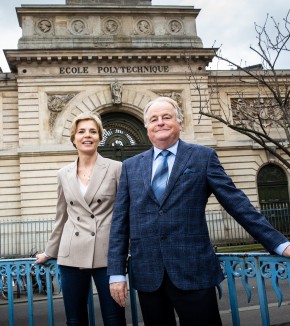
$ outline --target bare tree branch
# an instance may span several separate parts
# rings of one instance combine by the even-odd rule
[[[220,60],[226,62],[235,68],[232,75],[228,74],[233,81],[231,96],[227,98],[228,103],[225,103],[224,96],[221,95],[222,87],[218,81],[219,77],[219,71],[209,76],[210,80],[209,85],[208,94],[203,94],[199,81],[196,77],[189,61],[188,60],[189,74],[188,79],[200,97],[200,115],[205,116],[217,120],[231,129],[245,135],[270,153],[288,168],[290,169],[290,107],[289,103],[290,93],[290,72],[281,70],[277,71],[275,67],[282,52],[290,52],[289,46],[290,44],[290,9],[281,23],[276,22],[274,18],[267,15],[265,22],[262,26],[255,24],[255,28],[257,40],[256,46],[250,46],[251,50],[260,57],[261,63],[254,67],[244,67],[223,56],[220,48],[216,50],[216,57]],[[274,35],[270,29],[270,22],[274,31]],[[234,85],[238,86],[235,94]],[[252,92],[249,99],[249,88]],[[253,96],[253,89],[256,90]]]

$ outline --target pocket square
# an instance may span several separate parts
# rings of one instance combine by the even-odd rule
[[[188,168],[184,171],[183,175],[189,174],[193,174],[194,172],[194,171]]]

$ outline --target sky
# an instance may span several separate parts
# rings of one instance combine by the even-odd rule
[[[197,34],[202,39],[204,47],[221,47],[221,52],[223,56],[236,63],[246,66],[254,65],[260,63],[259,57],[248,47],[257,45],[257,37],[254,24],[263,25],[268,14],[274,17],[276,21],[282,22],[290,8],[290,0],[185,0],[152,0],[152,5],[177,6],[193,6],[197,9],[201,9],[197,19]],[[17,49],[17,44],[18,40],[21,36],[21,29],[18,23],[15,7],[19,7],[23,4],[65,4],[65,0],[0,0],[0,66],[3,72],[9,72],[9,68],[3,53],[3,49]],[[278,69],[290,69],[290,53],[286,53],[281,55],[276,67]],[[213,62],[209,65],[208,69],[232,69],[232,67],[217,60],[213,60]],[[269,23],[269,30],[271,31],[273,25]]]

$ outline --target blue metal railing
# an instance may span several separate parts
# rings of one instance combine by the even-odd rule
[[[45,291],[47,295],[48,311],[49,325],[54,325],[53,302],[52,289],[53,285],[52,281],[54,278],[60,290],[60,280],[56,261],[52,260],[47,265],[34,265],[35,258],[29,258],[25,259],[14,259],[0,260],[0,291],[2,298],[8,299],[9,317],[9,325],[15,325],[15,316],[14,312],[15,308],[14,295],[15,287],[18,297],[24,294],[27,296],[28,308],[28,315],[29,325],[34,325],[34,304],[33,297],[36,287],[39,292]]]
[[[266,253],[250,253],[248,254],[217,254],[224,272],[228,285],[229,296],[232,316],[232,322],[234,326],[240,326],[238,300],[235,280],[240,279],[247,295],[248,302],[250,302],[252,297],[252,291],[248,280],[255,279],[258,292],[261,320],[261,326],[270,326],[270,319],[268,305],[267,293],[265,285],[265,280],[271,280],[271,284],[277,298],[277,304],[280,308],[283,296],[279,281],[284,280],[288,280],[288,287],[290,284],[290,258],[270,255]]]
[[[248,302],[250,302],[252,297],[252,288],[250,284],[250,280],[255,280],[256,284],[259,302],[261,319],[261,326],[270,326],[270,316],[268,307],[267,290],[265,284],[265,280],[270,280],[272,289],[276,296],[278,306],[282,305],[283,295],[282,290],[279,284],[280,281],[287,281],[288,287],[290,284],[290,258],[275,256],[264,253],[232,254],[217,254],[219,258],[225,277],[228,287],[229,302],[231,307],[232,321],[232,326],[240,326],[239,305],[236,285],[236,281],[240,280],[247,296]],[[45,292],[47,299],[47,313],[49,325],[51,326],[55,325],[54,318],[54,293],[61,293],[61,287],[58,267],[55,260],[50,260],[44,265],[34,265],[35,258],[30,258],[26,259],[10,259],[0,260],[0,293],[8,298],[9,318],[9,326],[15,325],[15,317],[14,313],[16,303],[14,297],[16,292],[21,296],[25,293],[28,305],[28,320],[30,326],[34,326],[34,306],[35,308],[34,294],[35,288],[40,292]],[[138,326],[138,319],[136,291],[130,287],[130,300],[132,323],[133,326]],[[90,326],[95,325],[93,297],[92,288],[88,299]],[[222,289],[224,282],[219,287],[220,298],[223,293]],[[131,271],[129,262],[129,286],[131,282]]]

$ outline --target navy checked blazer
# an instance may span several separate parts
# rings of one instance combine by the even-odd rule
[[[195,144],[189,144],[180,140],[175,160],[165,193],[160,203],[155,199],[151,186],[153,148],[145,152],[128,159],[123,162],[120,181],[114,208],[110,237],[108,260],[108,275],[125,275],[127,258],[129,249],[132,261],[133,287],[138,290],[150,292],[158,289],[161,284],[165,268],[175,286],[184,290],[209,288],[218,285],[223,279],[223,274],[217,257],[210,240],[205,215],[205,209],[209,196],[213,193],[227,212],[270,252],[280,245],[288,240],[279,232],[256,210],[242,191],[236,188],[231,179],[225,172],[218,159],[215,150],[207,147]]]

